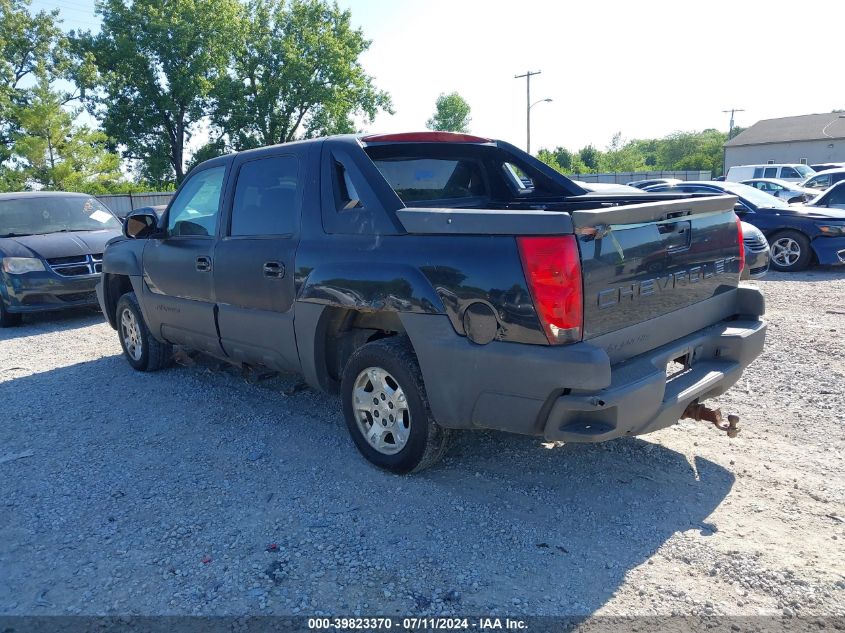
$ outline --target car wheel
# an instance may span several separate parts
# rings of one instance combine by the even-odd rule
[[[356,447],[367,460],[381,468],[397,474],[404,474],[420,471],[438,462],[446,452],[450,437],[450,431],[439,426],[434,420],[430,411],[419,365],[410,343],[406,337],[395,337],[368,343],[354,352],[343,372],[341,388],[345,421]]]
[[[777,233],[770,238],[771,256],[771,265],[775,270],[787,272],[799,271],[804,269],[809,265],[812,255],[809,238],[805,235],[797,231],[788,230]]]
[[[0,326],[1,328],[17,326],[22,323],[22,314],[14,313],[9,312],[2,297],[0,297]]]
[[[157,340],[153,337],[142,315],[135,293],[131,292],[124,295],[119,299],[116,310],[117,327],[122,348],[127,361],[134,369],[147,372],[160,370],[168,364],[172,356],[172,346]]]

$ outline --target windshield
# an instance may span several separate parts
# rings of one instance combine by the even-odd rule
[[[756,207],[773,208],[789,208],[788,203],[784,200],[771,195],[754,187],[739,183],[723,183],[724,190],[728,192],[736,195],[746,200]]]
[[[93,197],[69,196],[38,196],[4,200],[0,200],[0,237],[46,234],[58,232],[91,231],[120,228],[120,223],[107,208]]]
[[[807,178],[812,175],[816,173],[813,169],[806,165],[799,164],[793,166],[796,171],[798,171],[802,178]]]

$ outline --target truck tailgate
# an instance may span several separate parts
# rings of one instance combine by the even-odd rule
[[[714,196],[620,206],[615,208],[572,212],[572,219],[582,258],[584,301],[584,339],[607,339],[606,334],[626,330],[629,336],[637,329],[632,326],[672,314],[672,337],[683,336],[701,327],[700,318],[690,318],[702,302],[720,306],[716,319],[724,318],[723,312],[730,312],[732,305],[726,293],[735,293],[739,280],[742,245],[733,208],[737,199],[732,196]],[[656,345],[662,337],[641,332]],[[619,349],[612,356],[620,359]],[[631,350],[642,347],[633,343]]]

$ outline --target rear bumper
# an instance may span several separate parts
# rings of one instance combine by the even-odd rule
[[[674,424],[689,404],[715,397],[729,389],[763,349],[767,324],[760,318],[764,310],[763,296],[755,288],[743,287],[737,297],[734,316],[714,321],[691,333],[619,361],[610,360],[621,352],[589,342],[565,346],[542,346],[497,342],[477,346],[454,332],[446,317],[420,314],[400,315],[420,362],[429,402],[435,419],[447,428],[489,428],[569,442],[594,442],[647,433]],[[640,339],[649,339],[649,332],[670,330],[661,318],[628,329],[644,333],[624,332],[624,336],[634,347]],[[667,379],[667,363],[681,357],[689,360],[689,369]],[[670,314],[675,321],[682,317]]]
[[[62,310],[68,308],[97,305],[95,286],[99,279],[99,274],[76,277],[61,277],[51,272],[34,272],[21,275],[2,274],[2,294],[9,312],[14,313],[29,313]]]
[[[760,319],[723,322],[625,362],[613,368],[610,386],[600,391],[582,393],[573,391],[554,400],[543,430],[545,439],[572,442],[597,442],[619,437],[645,434],[676,423],[689,404],[720,395],[736,383],[744,370],[762,351],[767,325]],[[667,364],[678,358],[689,360],[689,368],[667,380]]]
[[[845,237],[828,237],[818,237],[812,240],[811,244],[820,265],[828,265],[845,264]]]

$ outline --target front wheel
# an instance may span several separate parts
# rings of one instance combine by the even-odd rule
[[[155,339],[152,335],[143,317],[135,292],[125,293],[119,300],[116,309],[117,327],[125,358],[134,369],[147,372],[160,370],[168,364],[172,356],[172,347]]]
[[[771,266],[776,270],[786,272],[793,272],[805,269],[810,263],[812,256],[809,240],[806,235],[797,231],[787,230],[776,233],[770,238],[771,256]]]
[[[431,415],[418,362],[408,339],[402,336],[375,341],[361,347],[352,355],[343,372],[341,388],[345,421],[356,447],[367,460],[379,467],[397,474],[404,474],[420,471],[440,461],[448,447],[450,431],[439,426]]]

